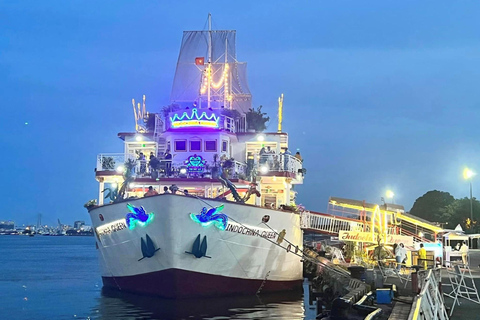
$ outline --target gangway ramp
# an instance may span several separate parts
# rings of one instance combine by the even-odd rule
[[[364,223],[361,221],[353,219],[343,217],[339,217],[327,214],[310,211],[306,211],[302,213],[302,228],[306,231],[310,231],[323,233],[333,235],[338,235],[339,231],[364,231]]]
[[[340,198],[330,197],[327,213],[322,213],[310,211],[305,211],[302,215],[302,228],[307,231],[336,235],[341,231],[371,232],[380,230],[384,235],[403,235],[413,237],[414,242],[427,242],[434,241],[437,233],[441,232],[443,229],[431,222],[414,216],[404,212],[404,206],[386,203],[382,205],[369,203],[362,201]]]

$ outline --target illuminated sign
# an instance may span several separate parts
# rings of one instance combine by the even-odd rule
[[[125,219],[121,219],[103,225],[96,228],[96,231],[99,237],[100,236],[109,235],[109,234],[122,230],[127,229],[127,225]]]
[[[189,116],[186,111],[179,117],[177,113],[172,117],[170,117],[171,125],[172,128],[195,127],[201,127],[218,128],[219,117],[213,113],[208,117],[205,111],[199,116],[196,108],[194,108]]]
[[[343,231],[339,231],[339,240],[344,241],[363,242],[367,242],[376,243],[377,239],[376,235],[369,232],[363,232]]]
[[[370,232],[343,231],[339,231],[339,240],[344,241],[362,242],[377,243],[377,235]],[[413,246],[413,237],[399,235],[395,235],[387,234],[385,241],[386,244],[393,244],[398,243],[396,244],[402,243],[406,246]]]
[[[220,230],[225,230],[227,226],[228,222],[228,217],[222,213],[218,213],[225,207],[223,205],[213,208],[208,209],[204,206],[200,214],[196,214],[192,213],[190,215],[191,219],[196,222],[201,224],[203,227],[207,227],[213,224]]]
[[[202,159],[204,158],[195,154],[194,155],[189,157],[185,162],[186,166],[187,164],[187,169],[189,173],[194,173],[203,172],[205,168],[206,160]]]
[[[388,233],[385,242],[385,243],[389,244],[393,244],[398,243],[396,244],[402,243],[406,246],[413,246],[413,237],[409,236],[395,235],[390,235]]]
[[[137,224],[141,225],[142,227],[147,225],[148,224],[153,220],[154,214],[152,213],[146,213],[143,207],[137,208],[130,204],[127,204],[127,208],[129,209],[130,213],[127,213],[125,218],[126,224],[131,230],[135,228]]]

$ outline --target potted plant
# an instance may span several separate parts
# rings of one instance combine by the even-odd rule
[[[266,128],[266,124],[270,119],[267,115],[266,113],[262,112],[262,106],[260,106],[255,110],[254,108],[250,108],[246,115],[247,129],[250,131],[257,132],[261,132],[265,130]]]
[[[113,159],[114,158],[109,156],[107,157],[102,157],[101,162],[102,170],[114,170],[115,168],[115,160]]]

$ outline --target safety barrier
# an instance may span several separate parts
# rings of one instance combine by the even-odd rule
[[[449,319],[446,308],[445,308],[443,296],[439,288],[439,281],[435,278],[435,271],[440,275],[439,269],[430,269],[425,271],[419,271],[419,273],[425,272],[427,273],[424,281],[420,282],[421,291],[414,299],[411,310],[408,317],[408,320],[430,320],[432,319],[445,320]]]

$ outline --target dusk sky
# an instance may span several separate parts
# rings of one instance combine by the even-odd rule
[[[237,59],[248,62],[248,76],[254,107],[262,105],[272,118],[268,130],[276,131],[277,97],[284,92],[284,128],[289,134],[290,150],[302,152],[307,173],[304,185],[298,188],[298,202],[315,211],[326,211],[329,196],[363,200],[378,204],[388,188],[395,192],[395,202],[410,210],[416,198],[433,189],[450,192],[456,198],[469,196],[469,185],[462,177],[463,167],[468,166],[480,173],[480,129],[478,113],[480,106],[480,1],[414,1],[121,1],[0,1],[0,96],[2,104],[0,140],[2,152],[1,177],[4,209],[0,215],[0,220],[13,219],[18,225],[37,222],[37,213],[43,214],[43,223],[56,224],[57,218],[68,225],[79,219],[90,222],[84,203],[98,196],[98,186],[94,174],[97,153],[123,152],[122,142],[116,133],[135,130],[131,99],[141,100],[143,93],[147,98],[147,111],[156,112],[168,104],[183,30],[203,30],[208,12],[212,12],[214,29],[237,29]],[[480,193],[480,175],[473,179],[473,193],[476,198]]]

